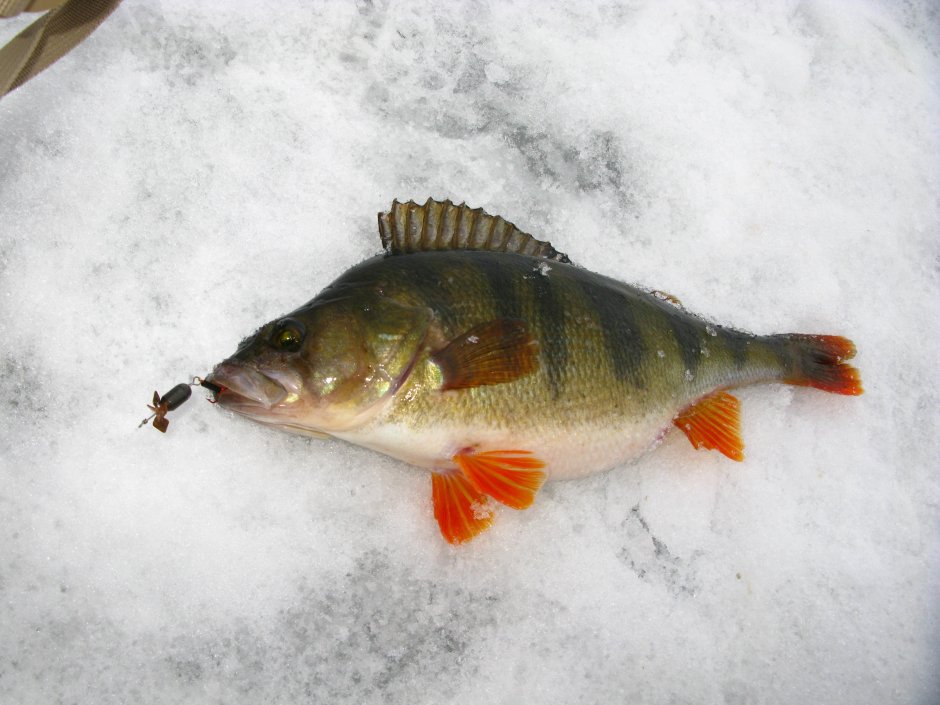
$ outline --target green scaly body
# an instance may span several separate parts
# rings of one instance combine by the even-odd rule
[[[605,445],[604,453],[581,447],[578,467],[571,458],[548,466],[553,477],[565,477],[600,470],[647,450],[682,408],[715,389],[784,378],[793,367],[784,336],[758,337],[704,321],[661,297],[575,266],[519,254],[445,250],[371,259],[348,271],[325,292],[328,297],[341,288],[364,307],[376,296],[431,310],[431,328],[423,352],[384,412],[355,432],[336,435],[421,465],[446,468],[454,448],[478,446],[485,439],[518,447],[532,447],[541,456],[559,434]],[[478,324],[500,318],[524,320],[540,346],[538,370],[511,382],[452,391],[440,391],[441,374],[430,353]],[[430,447],[432,454],[418,451]]]

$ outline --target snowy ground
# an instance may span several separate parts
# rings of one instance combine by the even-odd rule
[[[194,2],[127,0],[84,45],[0,104],[0,703],[935,703],[940,701],[940,485],[940,380],[936,370],[940,333],[940,21],[930,3],[644,1],[609,3]],[[601,476],[546,487],[533,510],[503,511],[492,531],[458,550],[441,541],[431,513],[428,475],[362,449],[265,431],[196,399],[172,416],[168,435],[136,427],[151,393],[205,372],[259,324],[307,300],[340,272],[379,249],[374,216],[394,199],[431,196],[483,206],[548,239],[587,268],[671,292],[693,310],[755,332],[833,332],[854,338],[867,394],[856,399],[776,386],[743,391],[745,463],[694,450],[675,433],[652,455]],[[0,23],[0,44],[26,22]]]

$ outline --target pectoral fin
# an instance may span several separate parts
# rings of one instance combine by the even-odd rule
[[[719,391],[701,399],[683,411],[672,422],[686,434],[693,447],[718,450],[732,460],[740,461],[744,459],[743,449],[744,445],[740,435],[740,403],[737,398],[723,391]]]
[[[431,355],[431,360],[439,366],[443,377],[442,390],[462,389],[510,382],[533,372],[539,367],[538,343],[531,335],[527,325],[523,320],[503,318],[490,321],[477,325],[454,339],[441,350]]]

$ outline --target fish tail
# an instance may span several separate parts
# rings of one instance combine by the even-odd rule
[[[855,356],[856,350],[854,343],[848,339],[840,336],[804,334],[787,334],[770,337],[774,342],[786,350],[787,363],[781,380],[788,384],[812,387],[833,393],[848,395],[859,395],[863,393],[859,370],[845,361]]]

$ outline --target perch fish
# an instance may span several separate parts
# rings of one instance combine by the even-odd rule
[[[734,460],[743,460],[738,401],[728,390],[750,384],[778,382],[852,395],[863,393],[857,369],[844,362],[856,353],[852,342],[840,336],[795,334],[755,335],[709,322],[685,310],[673,296],[637,288],[573,265],[568,257],[497,216],[446,201],[421,204],[393,202],[391,210],[378,216],[384,253],[349,269],[307,304],[259,328],[206,378],[216,388],[218,405],[263,424],[318,437],[333,436],[430,470],[434,513],[444,538],[453,544],[467,541],[492,524],[496,502],[519,510],[530,506],[544,481],[575,478],[614,467],[647,452],[675,425],[696,448],[715,449]]]

